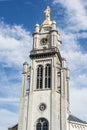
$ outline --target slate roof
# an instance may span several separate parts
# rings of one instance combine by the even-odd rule
[[[69,115],[68,120],[71,121],[77,122],[80,123],[87,124],[87,122],[86,121],[82,121],[82,120],[72,115]]]
[[[12,127],[7,129],[10,130],[18,130],[18,124],[17,124]]]

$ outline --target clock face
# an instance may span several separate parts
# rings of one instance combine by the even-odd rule
[[[48,38],[42,38],[41,41],[41,45],[46,45],[48,40],[46,39]]]

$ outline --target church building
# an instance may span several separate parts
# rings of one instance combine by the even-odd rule
[[[50,16],[50,9],[48,6],[45,12],[45,19],[41,25],[37,24],[35,26],[35,31],[33,34],[33,45],[32,49],[30,53],[30,56],[32,63],[30,67],[26,61],[23,65],[22,80],[22,87],[20,103],[20,107],[19,120],[18,124],[8,129],[11,130],[87,130],[87,123],[81,120],[70,113],[70,108],[69,110],[70,105],[69,94],[69,82],[70,78],[69,75],[69,71],[66,65],[66,60],[61,55],[60,47],[61,43],[60,39],[60,35],[56,27],[56,23],[55,21],[51,21]]]

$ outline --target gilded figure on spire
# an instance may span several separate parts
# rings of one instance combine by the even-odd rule
[[[44,10],[46,19],[49,19],[50,21],[50,10],[49,5],[45,11]]]
[[[51,11],[49,6],[48,5],[45,11],[44,10],[45,15],[45,19],[42,25],[46,25],[49,24],[49,26],[52,22],[50,20],[50,13]]]

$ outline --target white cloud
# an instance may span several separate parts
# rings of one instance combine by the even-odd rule
[[[29,53],[32,47],[32,37],[30,33],[21,26],[15,25],[9,25],[5,23],[2,21],[0,21],[0,78],[1,76],[0,81],[0,129],[7,130],[7,128],[12,126],[16,124],[18,119],[19,104],[20,90],[22,84],[21,82],[22,64],[27,60],[29,60]],[[15,111],[13,112],[12,113],[12,108]]]
[[[14,102],[18,102],[17,103],[19,102],[19,98],[12,98],[8,97],[10,98],[0,98],[0,102],[4,102],[2,103],[7,102],[12,102],[10,103]]]
[[[83,70],[85,69],[86,71],[87,65],[87,60],[86,62],[87,56],[87,54],[82,52],[81,49],[81,47],[77,40],[76,35],[70,33],[66,33],[66,32],[60,30],[61,34],[61,38],[63,42],[61,52],[62,50],[62,54],[65,58],[66,57],[68,65],[71,71],[79,71],[80,69]]]
[[[15,65],[19,66],[17,65],[22,65],[23,62],[27,59],[29,58],[27,56],[30,51],[32,43],[32,40],[30,32],[26,31],[22,26],[14,25],[13,26],[7,25],[2,22],[0,24],[0,62],[3,62],[4,64],[10,66]]]
[[[18,118],[18,114],[17,114],[5,109],[1,109],[0,112],[0,130],[7,130],[8,128],[9,127],[10,127],[17,123]]]
[[[87,38],[87,32],[81,32],[83,33],[78,33],[77,36],[77,38]]]
[[[64,17],[66,17],[66,20],[69,26],[70,23],[70,26],[66,29],[70,29],[75,31],[79,31],[80,29],[84,30],[87,29],[87,21],[86,23],[87,19],[87,15],[86,11],[87,13],[87,8],[85,8],[85,5],[87,5],[87,0],[84,5],[84,1],[80,0],[76,0],[70,1],[72,0],[65,0],[67,1],[63,0],[54,0],[53,3],[57,3],[61,4],[64,8],[65,10],[66,8],[66,14],[68,14]]]
[[[86,72],[82,73],[79,73],[79,75],[76,71],[73,75],[72,73],[71,80],[71,85],[70,89],[74,88],[75,90],[75,88],[80,90],[80,89],[84,88],[82,89],[86,89],[87,87],[87,72],[85,73]],[[86,91],[85,92],[86,94]],[[87,100],[87,99],[86,98],[86,100]],[[85,105],[86,105],[86,104],[85,103]]]
[[[72,112],[78,117],[82,119],[83,119],[83,121],[87,120],[87,97],[86,99],[87,93],[87,88],[82,88],[78,89],[74,87],[72,88],[71,88],[70,92],[71,90],[71,97],[70,95],[71,103],[71,112]]]
[[[86,9],[85,7],[87,3],[86,1],[85,4],[80,0],[76,0],[70,1],[72,0],[66,0],[66,2],[63,0],[55,0],[56,2],[61,4],[66,10],[66,14],[67,23],[68,23],[64,30],[60,29],[61,38],[63,43],[62,46],[62,55],[66,58],[68,63],[68,67],[70,68],[71,74],[71,85],[70,89],[71,103],[71,108],[72,112],[78,116],[83,118],[83,119],[87,120],[87,110],[86,112],[87,104],[87,100],[86,95],[87,91],[86,86],[87,80],[86,82],[87,76],[87,63],[86,58],[87,60],[87,54],[82,52],[81,47],[78,42],[77,40],[81,35],[81,38],[87,37],[87,35],[85,32],[82,36],[79,32],[81,30],[86,30],[87,28],[87,22]],[[16,104],[19,96],[19,93],[16,92],[20,92],[21,83],[20,81],[16,83],[12,84],[10,81],[14,79],[15,79],[15,77],[19,78],[18,81],[21,78],[20,73],[22,66],[23,62],[28,59],[28,55],[31,49],[32,45],[32,38],[30,32],[26,31],[22,26],[15,25],[11,26],[4,23],[5,22],[0,22],[0,63],[2,64],[2,68],[1,73],[4,78],[0,78],[2,79],[2,86],[0,86],[4,89],[0,90],[0,91],[3,96],[4,91],[5,92],[7,93],[7,97],[6,98],[2,96],[1,98],[0,97],[0,102],[1,102],[5,103],[7,100],[7,103],[11,103],[13,101],[14,104]],[[0,113],[0,129],[7,130],[7,127],[11,126],[17,123],[18,115],[18,114],[12,112],[7,110],[8,109],[2,109],[2,107],[1,106]],[[12,78],[10,74],[6,74],[4,67],[6,68],[9,67],[14,69],[14,67],[18,69],[18,71],[16,75],[15,76],[15,72],[12,73]],[[13,99],[14,96],[18,97],[17,98],[17,99]],[[73,32],[78,32],[76,33]]]
[[[87,105],[87,100],[86,96],[87,92],[87,59],[87,53],[83,51],[85,48],[83,47],[85,46],[81,45],[85,43],[80,43],[79,37],[80,39],[85,38],[86,41],[87,37],[87,17],[87,1],[83,0],[54,0],[53,2],[55,7],[57,4],[62,4],[60,5],[64,8],[63,12],[64,10],[66,13],[65,18],[66,26],[62,29],[63,28],[59,27],[60,32],[61,36],[60,34],[63,43],[62,46],[62,56],[63,56],[67,59],[67,63],[70,70],[70,98],[71,112],[84,120],[86,120],[87,122],[87,109],[86,111]],[[83,49],[82,51],[82,47]],[[56,2],[56,5],[55,4]]]

